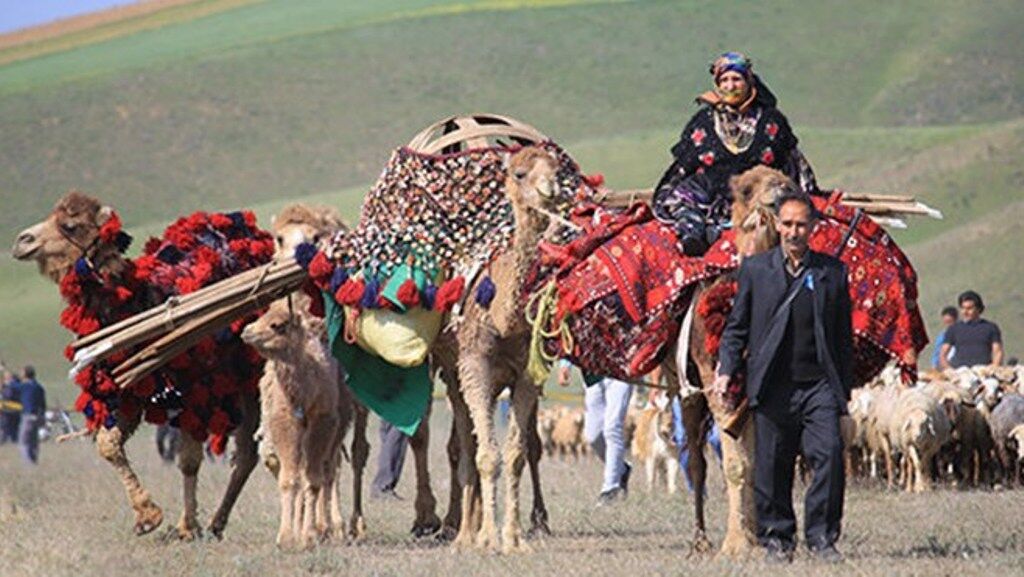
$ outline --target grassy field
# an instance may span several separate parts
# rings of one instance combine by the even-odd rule
[[[636,476],[629,499],[613,508],[594,508],[601,472],[598,460],[542,460],[543,483],[554,536],[529,542],[535,551],[530,555],[496,556],[452,550],[431,540],[415,540],[407,533],[412,521],[413,470],[409,461],[398,489],[405,501],[367,504],[368,537],[357,545],[333,543],[308,553],[280,553],[273,544],[277,520],[277,492],[269,474],[257,469],[238,503],[224,541],[185,544],[167,537],[165,529],[139,539],[131,535],[132,519],[118,481],[87,443],[43,445],[41,465],[36,469],[24,468],[11,446],[0,447],[0,532],[6,545],[0,548],[0,564],[5,575],[33,576],[208,575],[223,576],[321,574],[401,576],[524,575],[639,575],[724,574],[907,576],[918,575],[996,576],[1017,574],[1024,560],[1024,531],[1020,524],[1020,490],[959,492],[948,488],[920,496],[889,492],[873,485],[856,484],[848,491],[841,548],[848,560],[839,566],[821,566],[801,551],[793,566],[767,567],[757,560],[742,564],[687,555],[693,520],[689,495],[646,494],[640,474]],[[178,470],[160,464],[152,445],[152,430],[146,427],[130,447],[144,482],[165,511],[165,524],[172,525],[180,511]],[[450,414],[438,404],[431,452],[434,493],[445,504],[449,490],[443,446]],[[227,481],[227,466],[207,463],[200,474],[200,509],[206,519]],[[709,524],[713,541],[721,541],[725,514],[721,473],[712,467],[709,494]],[[341,503],[349,511],[348,486]],[[350,473],[343,468],[343,484],[350,483]],[[527,512],[529,488],[523,487]],[[375,448],[368,471],[374,472]]]

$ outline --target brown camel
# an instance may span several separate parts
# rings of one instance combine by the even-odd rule
[[[728,499],[728,513],[726,535],[720,550],[722,556],[737,557],[747,555],[755,549],[756,513],[753,490],[754,433],[752,419],[748,419],[739,427],[728,427],[736,435],[722,434],[722,459]],[[781,190],[795,186],[781,172],[759,166],[729,180],[733,195],[732,214],[736,243],[741,258],[766,251],[779,243],[772,207],[774,199]],[[712,417],[724,431],[737,415],[737,411],[715,395],[693,394],[683,400],[683,420],[689,453],[689,474],[693,482],[696,530],[692,546],[695,553],[711,551],[711,544],[706,535],[704,508],[706,473],[704,446]],[[701,388],[713,382],[716,359],[705,350],[706,327],[703,319],[694,313],[690,332],[686,368],[686,380]],[[702,293],[730,279],[721,277],[698,284],[691,301],[699,303]],[[670,355],[665,367],[673,374],[678,374],[674,355]]]
[[[298,245],[305,243],[318,244],[335,233],[347,229],[336,211],[328,207],[312,207],[301,204],[293,204],[285,207],[274,219],[272,225],[278,255],[291,256]],[[436,512],[436,501],[431,488],[428,465],[429,433],[429,412],[409,442],[413,453],[417,480],[414,504],[415,514],[412,533],[418,537],[437,533],[441,526],[441,521]],[[369,453],[369,446],[366,434],[368,411],[352,394],[342,380],[343,395],[352,398],[354,414],[353,438],[350,450],[353,473],[353,512],[348,529],[349,535],[357,539],[365,536],[365,523],[362,507],[363,474]],[[295,310],[308,317],[308,298],[298,291],[291,296],[295,301]],[[261,446],[261,454],[269,455],[274,449]],[[320,338],[326,339],[326,328]]]
[[[69,273],[79,257],[87,257],[100,277],[109,275],[107,282],[117,286],[124,283],[128,262],[113,244],[98,241],[100,227],[112,217],[113,210],[87,195],[74,191],[63,197],[46,220],[26,229],[19,234],[12,250],[14,258],[24,261],[35,260],[41,274],[58,283]],[[136,515],[135,532],[140,535],[152,531],[162,523],[163,511],[154,502],[129,463],[124,446],[138,426],[141,418],[138,414],[131,416],[117,410],[115,426],[108,428],[100,426],[94,435],[99,454],[113,466],[120,477]],[[242,395],[240,424],[232,431],[236,445],[229,484],[209,526],[209,530],[214,536],[221,537],[235,502],[257,461],[257,454],[253,434],[258,424],[259,412],[256,396]],[[190,540],[200,535],[201,530],[197,518],[196,488],[198,471],[204,457],[202,443],[184,433],[178,463],[183,479],[184,509],[176,530],[180,538]],[[86,306],[104,316],[106,304],[96,297],[86,293]]]
[[[340,393],[339,367],[327,351],[321,339],[323,321],[309,315],[296,314],[286,298],[274,302],[265,314],[244,329],[242,339],[255,348],[267,359],[260,385],[262,404],[265,408],[263,427],[268,431],[279,465],[277,477],[281,501],[281,513],[277,543],[279,547],[309,549],[319,539],[327,539],[342,522],[337,505],[337,474],[340,463],[342,439],[352,417],[351,397],[343,399]]]
[[[448,383],[454,414],[454,426],[459,436],[458,450],[459,482],[461,488],[461,506],[459,529],[454,545],[496,550],[499,546],[496,512],[496,486],[499,469],[499,451],[494,429],[494,409],[498,395],[507,387],[511,392],[512,413],[503,452],[503,468],[506,478],[505,515],[501,538],[503,551],[510,552],[526,548],[519,519],[519,482],[527,456],[533,463],[539,460],[541,451],[536,425],[539,390],[526,374],[530,329],[523,313],[521,291],[525,277],[537,254],[537,245],[549,224],[545,213],[558,194],[556,182],[557,161],[541,148],[527,147],[513,155],[509,162],[506,192],[512,204],[516,227],[510,249],[495,258],[487,269],[497,291],[489,307],[480,306],[473,298],[467,299],[465,313],[455,330],[444,334],[434,348],[432,362],[441,369]],[[546,522],[538,476],[534,467],[535,524]],[[475,295],[480,279],[470,287],[468,295]]]

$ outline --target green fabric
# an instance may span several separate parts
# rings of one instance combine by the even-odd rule
[[[412,436],[418,427],[431,399],[432,387],[427,363],[409,368],[397,367],[355,345],[348,345],[343,337],[344,321],[343,308],[335,302],[331,295],[323,293],[330,346],[333,355],[343,366],[347,375],[347,383],[359,400],[372,411],[407,435]]]
[[[587,387],[591,386],[603,380],[603,376],[589,374],[584,372],[582,374],[584,382]]]

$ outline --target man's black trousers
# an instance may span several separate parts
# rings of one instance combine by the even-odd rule
[[[795,545],[796,523],[792,500],[795,461],[798,453],[802,454],[814,475],[805,495],[805,537],[809,548],[817,549],[834,543],[839,538],[844,495],[844,481],[843,446],[839,427],[840,405],[827,380],[792,384],[788,379],[774,379],[765,384],[759,406],[755,410],[756,451],[755,456],[755,498],[758,520],[758,537],[762,544],[777,538],[786,549]]]

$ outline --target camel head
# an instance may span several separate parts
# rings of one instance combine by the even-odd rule
[[[760,165],[730,179],[730,187],[733,195],[732,218],[736,241],[741,257],[761,253],[778,245],[779,237],[775,227],[774,201],[785,189],[794,189],[796,185],[787,177],[779,171]]]
[[[556,209],[556,205],[562,200],[557,180],[558,163],[554,156],[539,147],[529,146],[515,153],[509,160],[506,183],[506,192],[517,214],[517,218],[526,217],[529,212],[533,212],[534,216],[542,215]]]
[[[272,228],[275,240],[276,255],[285,257],[292,256],[296,247],[304,243],[318,244],[340,230],[345,230],[346,226],[335,209],[328,207],[314,207],[299,203],[286,206],[281,212],[272,218]]]
[[[303,315],[297,314],[293,306],[289,306],[288,299],[284,298],[273,302],[268,309],[261,317],[247,325],[241,335],[243,341],[253,347],[264,357],[270,359],[279,359],[288,354],[297,343],[301,344],[306,337],[306,328],[303,322]]]
[[[42,274],[57,283],[71,270],[77,260],[88,252],[91,259],[98,241],[100,228],[114,213],[110,207],[101,205],[96,199],[78,191],[71,191],[58,201],[48,218],[24,230],[17,236],[11,253],[15,259],[24,261],[35,260]]]

